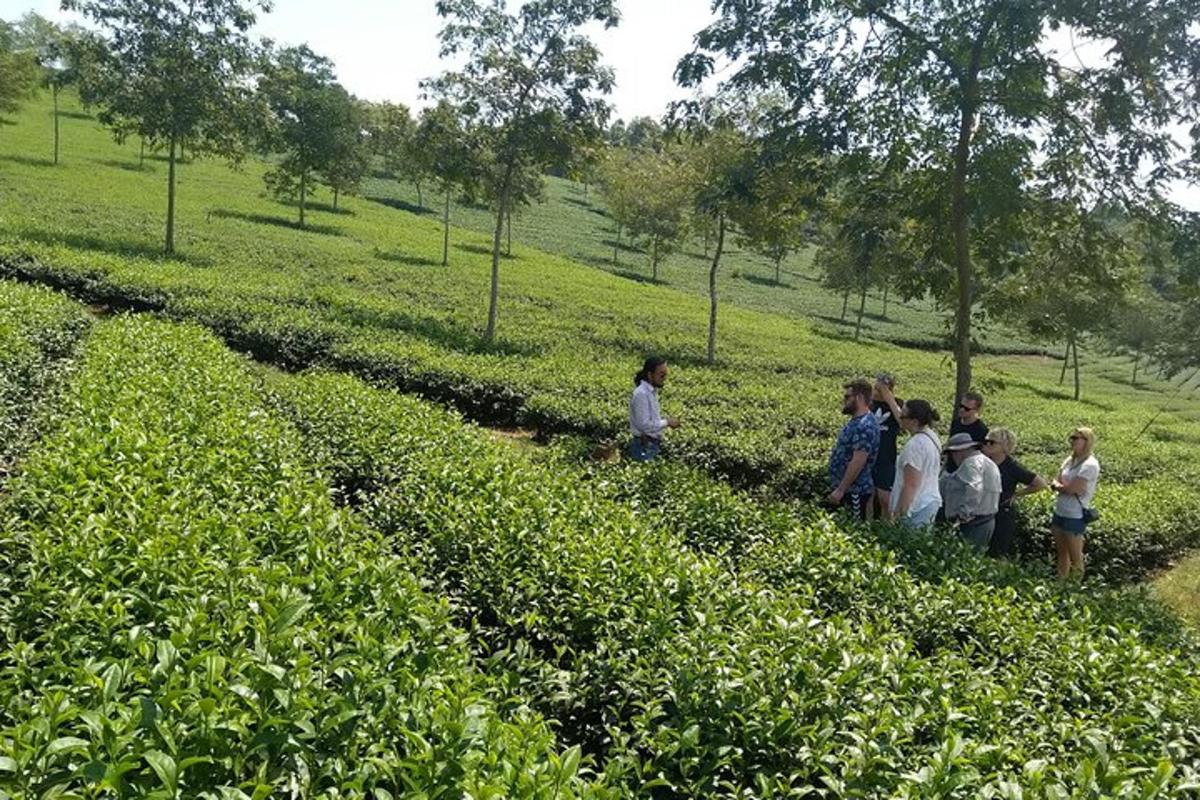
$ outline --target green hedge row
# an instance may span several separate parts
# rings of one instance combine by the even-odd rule
[[[246,364],[206,332],[146,318],[120,318],[97,325],[49,433],[10,483],[0,514],[0,797],[374,798],[409,797],[571,797],[596,793],[579,773],[579,750],[559,751],[552,732],[537,714],[481,676],[446,603],[432,599],[387,542],[331,503],[329,488],[308,466],[297,433],[266,409]]]
[[[268,362],[292,368],[321,364],[456,407],[476,421],[602,436],[621,432],[630,365],[641,356],[616,352],[618,332],[598,322],[559,321],[556,329],[538,317],[520,330],[525,339],[484,348],[453,324],[434,324],[416,304],[421,300],[319,281],[279,276],[264,284],[251,266],[232,273],[172,264],[78,254],[68,249],[9,243],[0,246],[0,272],[65,288],[81,297],[132,309],[155,310],[208,327],[232,345]],[[824,493],[826,453],[837,423],[838,382],[862,367],[863,349],[807,337],[804,350],[780,351],[769,329],[746,329],[729,364],[711,370],[681,359],[666,403],[689,422],[672,440],[672,457],[746,487],[767,486],[786,497],[811,498]],[[1195,454],[1200,428],[1172,418],[1172,440],[1135,436],[1144,422],[1131,406],[1082,406],[1046,396],[1046,388],[980,368],[978,385],[989,394],[988,418],[994,425],[1017,419],[1024,462],[1050,474],[1061,460],[1066,432],[1084,421],[1100,429],[1104,482],[1097,502],[1106,513],[1090,533],[1092,573],[1117,581],[1137,580],[1200,542],[1200,500],[1181,487],[1200,476]],[[908,390],[939,396],[927,356],[895,349],[872,354],[880,365],[905,374]],[[1045,557],[1049,506],[1038,505],[1028,517],[1026,555]],[[575,307],[603,321],[614,314],[564,284],[558,310]],[[680,310],[670,309],[644,347],[673,349]]]
[[[1026,598],[1013,588],[963,580],[921,581],[888,554],[823,520],[804,522],[776,505],[740,529],[721,520],[737,503],[691,500],[690,522],[668,519],[631,500],[617,479],[601,485],[563,462],[533,462],[446,413],[343,376],[311,374],[280,379],[272,390],[343,494],[378,527],[421,558],[489,639],[480,645],[492,658],[531,659],[529,694],[542,693],[541,708],[564,723],[559,736],[585,745],[604,766],[605,777],[635,796],[709,797],[826,796],[883,797],[1143,797],[1195,787],[1200,764],[1200,687],[1194,651],[1170,646],[1168,636],[1148,636],[1120,615],[1068,618],[1048,589]]]
[[[89,321],[80,306],[47,289],[0,281],[0,479],[10,471],[14,459],[28,442],[31,432],[28,427],[31,417],[88,328]]]

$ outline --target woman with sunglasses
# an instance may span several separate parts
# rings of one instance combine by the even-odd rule
[[[1045,479],[1024,467],[1013,455],[1016,449],[1017,438],[1008,428],[997,428],[990,431],[983,443],[983,452],[997,464],[1001,477],[1001,492],[994,533],[989,545],[989,555],[995,558],[1011,558],[1014,544],[1017,518],[1014,503],[1018,497],[1034,494],[1048,488],[1049,484]]]
[[[1084,545],[1087,527],[1094,514],[1092,506],[1100,474],[1100,463],[1094,455],[1095,434],[1089,427],[1079,427],[1068,437],[1072,453],[1064,460],[1058,475],[1051,484],[1051,489],[1058,494],[1051,524],[1057,550],[1057,572],[1059,577],[1065,579],[1075,572],[1082,578],[1084,571]]]

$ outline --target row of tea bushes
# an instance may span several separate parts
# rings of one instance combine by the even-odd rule
[[[556,674],[540,706],[565,723],[560,736],[589,745],[610,780],[634,795],[759,797],[791,795],[1000,797],[1149,796],[1194,785],[1200,765],[1200,686],[1194,653],[1145,639],[1122,619],[1063,619],[1052,599],[1026,599],[1013,589],[954,580],[941,587],[921,582],[885,553],[824,522],[804,523],[775,507],[740,534],[744,541],[724,546],[720,520],[679,527],[562,463],[529,459],[441,410],[340,376],[317,373],[277,379],[271,390],[347,501],[422,561],[488,638],[476,645],[487,652],[531,653],[540,662],[531,675]],[[690,514],[703,517],[703,499]]]
[[[297,433],[265,407],[248,366],[205,331],[144,318],[119,318],[97,325],[49,431],[10,483],[0,516],[0,798],[138,797],[239,798],[294,797],[561,798],[596,794],[580,773],[580,751],[558,749],[552,731],[526,704],[502,692],[480,674],[446,604],[431,597],[387,542],[331,503],[329,487],[310,469]]]
[[[47,289],[0,281],[0,478],[11,468],[11,463],[30,439],[29,422],[88,328],[89,321],[81,306]]]
[[[0,242],[0,272],[65,288],[79,296],[136,309],[155,310],[208,327],[235,347],[287,368],[320,364],[453,406],[477,421],[610,436],[623,430],[629,377],[644,348],[660,350],[677,359],[666,403],[688,423],[672,437],[672,457],[743,486],[767,486],[787,497],[818,498],[825,489],[824,461],[838,423],[839,382],[856,373],[883,366],[903,375],[905,392],[944,397],[950,390],[934,358],[926,354],[832,342],[806,332],[792,321],[740,314],[722,364],[708,369],[683,352],[690,320],[684,298],[662,307],[660,316],[630,320],[613,310],[590,283],[563,280],[554,299],[538,297],[516,322],[516,338],[483,348],[467,328],[441,318],[467,301],[454,286],[437,286],[451,294],[435,297],[419,287],[369,287],[355,270],[342,281],[320,269],[278,274],[248,263],[227,271],[89,253],[85,258],[71,248]],[[979,384],[988,394],[987,418],[994,424],[1012,423],[1023,439],[1022,457],[1029,466],[1050,474],[1064,455],[1066,431],[1085,421],[1100,430],[1104,480],[1099,502],[1106,512],[1092,531],[1093,572],[1115,581],[1136,580],[1200,543],[1200,497],[1179,488],[1200,476],[1200,426],[1169,415],[1163,418],[1173,437],[1137,436],[1145,416],[1128,403],[1080,405],[1051,397],[1029,381],[979,367]],[[1043,554],[1048,507],[1038,506],[1027,527]]]

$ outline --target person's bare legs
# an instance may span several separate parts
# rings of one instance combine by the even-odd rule
[[[1085,537],[1081,535],[1076,535],[1066,534],[1071,570],[1076,573],[1079,579],[1083,578],[1085,569],[1084,556],[1084,549]]]
[[[891,491],[876,488],[875,493],[875,499],[878,504],[879,513],[877,518],[887,520],[889,515]]]
[[[1072,562],[1071,557],[1070,543],[1071,535],[1055,526],[1052,526],[1051,530],[1054,537],[1056,549],[1056,562],[1057,574],[1060,579],[1065,579],[1069,576]]]

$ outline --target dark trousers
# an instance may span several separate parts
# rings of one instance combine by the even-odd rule
[[[1012,558],[1014,554],[1017,522],[1016,511],[1010,506],[1001,506],[995,518],[995,528],[989,546],[988,555],[994,558]]]

